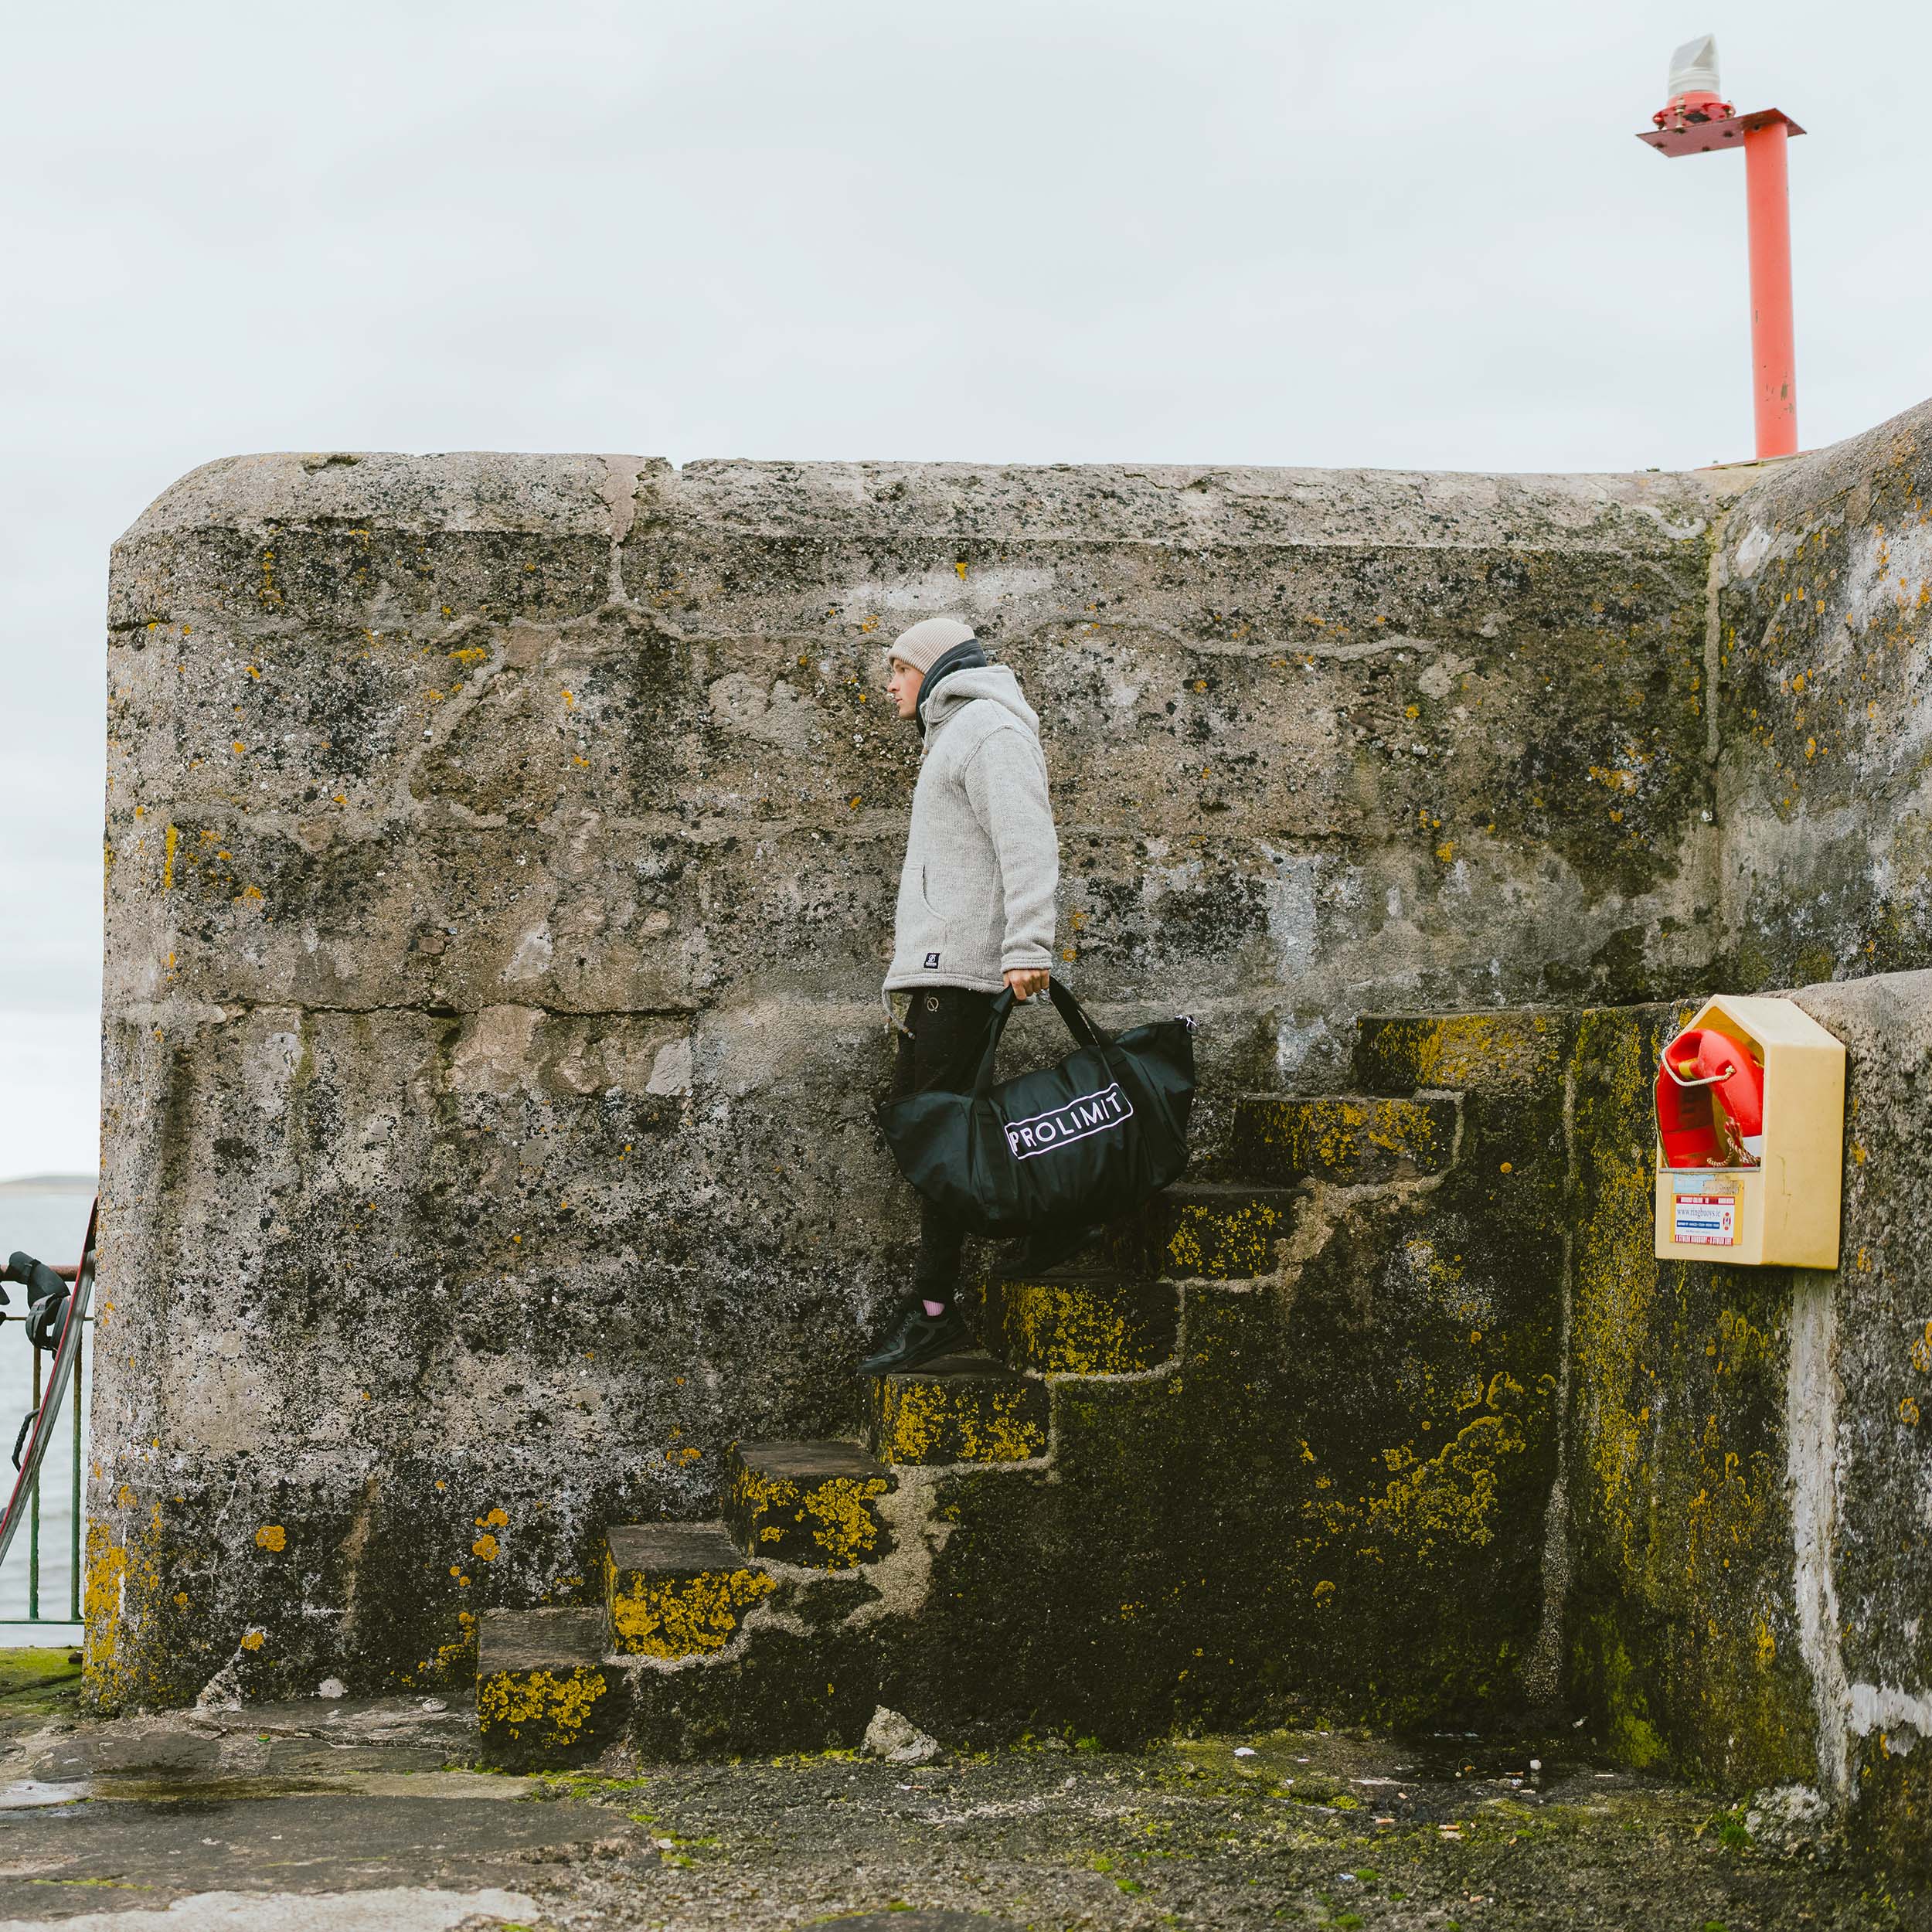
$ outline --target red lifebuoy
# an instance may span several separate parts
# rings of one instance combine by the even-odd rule
[[[1717,1083],[1711,1090],[1729,1116],[1745,1154],[1756,1160],[1762,1156],[1764,1123],[1764,1069],[1738,1042],[1712,1029],[1705,1029],[1699,1053],[1699,1074]]]
[[[1762,1157],[1764,1070],[1739,1043],[1713,1028],[1689,1029],[1666,1045],[1661,1057],[1656,1087],[1656,1107],[1665,1166],[1689,1168],[1754,1163]],[[1722,1114],[1713,1106],[1713,1095],[1721,1104]]]

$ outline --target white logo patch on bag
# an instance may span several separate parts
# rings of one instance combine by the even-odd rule
[[[1069,1142],[1119,1125],[1134,1114],[1131,1104],[1117,1083],[1102,1092],[1078,1097],[1055,1110],[1005,1125],[1010,1149],[1017,1160],[1026,1160],[1051,1151]]]

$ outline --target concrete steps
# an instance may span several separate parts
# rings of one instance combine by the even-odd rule
[[[1298,1201],[1292,1189],[1244,1182],[1183,1182],[1170,1187],[1131,1223],[1111,1234],[1104,1245],[1114,1262],[1128,1272],[1151,1278],[1240,1281],[1270,1274],[1277,1265],[1277,1247],[1290,1233]]]
[[[872,1383],[871,1447],[883,1462],[910,1466],[1027,1462],[1046,1455],[1049,1433],[1049,1396],[1044,1382],[1019,1372],[981,1351],[941,1358],[913,1372],[876,1378]]]
[[[650,1656],[665,1659],[701,1655],[723,1650],[736,1634],[743,1613],[771,1594],[776,1586],[772,1576],[749,1562],[722,1525],[671,1524],[613,1526],[606,1536],[606,1646],[612,1655]]]
[[[751,1613],[787,1594],[787,1572],[818,1571],[829,1583],[889,1553],[892,1543],[876,1507],[896,1479],[855,1444],[825,1441],[739,1444],[729,1455],[726,1521],[614,1526],[607,1532],[603,1607],[485,1611],[480,1622],[477,1699],[480,1740],[486,1759],[505,1765],[577,1762],[619,1733],[662,1725],[668,1676],[744,1655],[752,1634]],[[727,1702],[704,1716],[720,1749],[769,1733],[752,1713],[742,1733]],[[801,1717],[808,1740],[821,1700],[813,1697]]]
[[[1179,1296],[1173,1284],[1117,1270],[1090,1274],[1059,1273],[988,1280],[981,1288],[981,1332],[992,1352],[1017,1370],[1036,1375],[1089,1377],[1142,1373],[1159,1367],[1173,1354],[1179,1330]]]
[[[842,1570],[886,1555],[892,1545],[876,1505],[896,1484],[891,1473],[856,1445],[838,1441],[775,1441],[735,1445],[727,1458],[725,1518],[740,1548],[754,1556],[813,1568]]]
[[[607,1532],[604,1607],[485,1611],[480,1624],[477,1696],[480,1742],[485,1759],[505,1766],[580,1762],[631,1725],[641,1696],[667,1671],[706,1664],[742,1646],[746,1616],[781,1587],[771,1570],[743,1553],[722,1522],[615,1526]]]
[[[1444,1015],[1366,1015],[1359,1021],[1353,1059],[1354,1077],[1366,1094],[1401,1097],[1431,1090],[1489,1094],[1527,1091],[1548,1085],[1566,1047],[1572,1022],[1569,1015],[1549,1011],[1499,1009]]]
[[[730,1752],[851,1743],[877,1695],[889,1696],[896,1639],[876,1626],[899,1596],[893,1496],[904,1484],[954,1485],[1039,1468],[1053,1458],[1056,1403],[1089,1427],[1094,1401],[1146,1399],[1133,1389],[1179,1362],[1185,1326],[1191,1376],[1250,1318],[1240,1290],[1278,1274],[1299,1216],[1387,1211],[1376,1188],[1444,1175],[1457,1162],[1463,1114],[1452,1081],[1515,1080],[1525,1059],[1547,1054],[1536,1015],[1482,1013],[1423,1022],[1397,1018],[1364,1022],[1355,1060],[1360,1094],[1238,1097],[1223,1172],[1240,1178],[1181,1182],[1062,1269],[991,1278],[981,1284],[978,1328],[988,1346],[870,1383],[867,1441],[757,1441],[733,1445],[723,1471],[720,1522],[615,1526],[607,1532],[603,1607],[485,1612],[481,1621],[477,1703],[485,1756],[506,1765],[580,1760],[621,1733],[638,1748]],[[917,1546],[906,1554],[915,1576],[932,1556]],[[1369,1192],[1325,1197],[1308,1183]],[[1206,1295],[1198,1328],[1188,1298]]]
[[[480,1740],[486,1759],[504,1764],[568,1762],[589,1751],[611,1734],[616,1712],[604,1662],[607,1613],[600,1610],[573,1607],[486,1611],[480,1621],[477,1699]]]

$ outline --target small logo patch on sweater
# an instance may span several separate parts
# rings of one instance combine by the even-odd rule
[[[933,970],[940,968],[940,955],[938,951],[930,951],[925,955],[924,962],[925,969]]]

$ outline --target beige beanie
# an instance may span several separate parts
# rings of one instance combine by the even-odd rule
[[[956,646],[975,639],[975,634],[970,626],[953,617],[934,617],[920,621],[899,635],[887,648],[888,659],[899,659],[923,675],[944,653]]]

